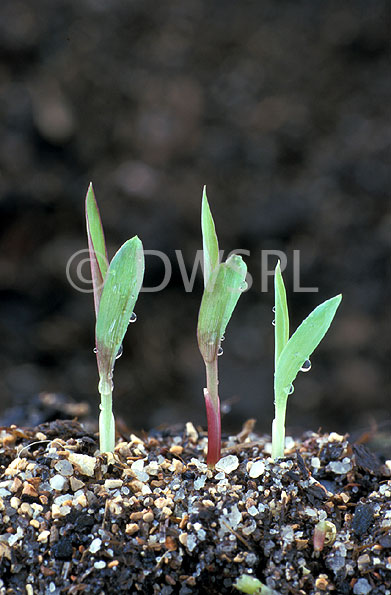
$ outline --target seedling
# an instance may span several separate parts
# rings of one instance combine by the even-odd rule
[[[136,236],[124,243],[109,264],[102,224],[92,185],[90,184],[86,197],[86,221],[96,320],[95,335],[96,345],[94,350],[96,354],[99,376],[99,383],[98,388],[101,398],[99,424],[100,452],[113,452],[115,444],[115,423],[112,410],[113,372],[115,361],[122,353],[122,342],[129,323],[135,321],[134,307],[142,285],[144,270],[144,262],[143,247],[140,239]]]
[[[275,271],[275,305],[273,309],[275,313],[275,319],[273,323],[275,327],[275,369],[274,380],[275,416],[272,427],[272,458],[276,459],[284,456],[286,406],[288,397],[294,390],[293,383],[299,371],[306,372],[311,368],[310,356],[324,337],[331,324],[342,298],[340,294],[324,302],[314,309],[311,313],[301,324],[289,340],[289,319],[285,288],[280,267],[280,262],[278,262]]]
[[[239,591],[246,594],[251,595],[278,595],[277,592],[269,588],[262,583],[256,578],[250,575],[242,574],[236,581],[233,586]]]
[[[313,546],[315,552],[320,552],[325,545],[332,545],[336,539],[337,531],[336,527],[333,522],[327,521],[320,521],[315,525],[313,537]]]
[[[221,448],[221,431],[220,402],[218,394],[218,356],[222,354],[221,341],[223,340],[225,331],[241,293],[247,289],[247,284],[245,280],[247,269],[246,265],[240,256],[235,254],[230,256],[225,263],[220,263],[218,243],[215,227],[204,186],[202,202],[201,224],[203,240],[203,261],[204,291],[199,312],[197,334],[199,348],[206,367],[206,380],[207,386],[204,390],[208,429],[208,444],[207,463],[209,467],[213,468],[220,458]]]

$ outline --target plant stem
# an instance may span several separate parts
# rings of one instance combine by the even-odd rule
[[[273,421],[272,428],[272,459],[280,458],[284,458],[285,434],[285,427],[286,405],[286,400],[284,404],[275,406],[275,417]]]
[[[208,432],[208,444],[207,463],[210,468],[214,468],[215,465],[219,460],[221,456],[221,427],[220,406],[220,402],[218,394],[218,368],[217,357],[211,362],[205,362],[206,368],[207,389],[204,390],[204,394],[207,414]]]
[[[112,390],[108,388],[108,383],[105,383],[105,392],[101,392],[101,398],[99,424],[100,452],[113,452],[115,445],[115,423],[112,408]]]

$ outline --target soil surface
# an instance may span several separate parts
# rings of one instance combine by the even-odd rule
[[[238,592],[233,585],[242,574],[257,577],[268,589],[267,593],[303,595],[391,595],[391,461],[384,461],[361,443],[351,443],[346,435],[307,433],[298,441],[287,437],[285,459],[273,462],[270,458],[271,445],[267,436],[255,435],[251,419],[240,434],[224,439],[222,458],[212,471],[204,464],[206,439],[190,422],[182,431],[166,430],[118,442],[114,454],[99,454],[96,435],[87,432],[77,421],[55,421],[31,428],[13,426],[0,429],[0,594],[5,595],[113,594],[118,593],[220,595]]]
[[[200,229],[201,188],[206,184],[222,250],[248,249],[247,262],[255,284],[242,296],[228,329],[223,356],[220,360],[221,396],[226,412],[225,427],[236,433],[247,417],[257,417],[262,432],[269,432],[273,411],[272,283],[262,290],[262,250],[283,250],[289,258],[285,274],[293,329],[320,302],[342,291],[344,299],[332,328],[313,359],[313,372],[295,386],[287,423],[301,430],[319,428],[343,432],[364,428],[371,417],[379,421],[389,418],[388,361],[384,348],[389,300],[385,286],[389,254],[389,161],[390,117],[389,36],[385,0],[326,1],[302,0],[169,0],[1,0],[0,5],[0,366],[0,409],[15,403],[18,395],[23,411],[34,393],[60,391],[98,407],[92,296],[77,292],[66,279],[66,263],[74,253],[87,248],[83,204],[87,184],[93,179],[111,256],[128,237],[138,234],[146,249],[164,251],[172,265],[172,275],[165,291],[141,294],[135,308],[139,319],[125,338],[123,358],[116,364],[114,407],[134,430],[147,429],[166,423],[204,422],[204,368],[194,336],[203,286],[199,268],[193,292],[186,292],[175,250],[180,250],[190,278],[196,251],[202,248]],[[146,256],[146,287],[158,286],[164,278],[164,267],[158,256]],[[300,286],[319,287],[319,294],[293,291],[293,250],[300,250]]]

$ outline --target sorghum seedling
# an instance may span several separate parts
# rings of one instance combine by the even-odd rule
[[[142,285],[144,270],[144,262],[143,247],[140,239],[136,236],[125,242],[115,255],[110,264],[108,260],[103,229],[92,185],[90,184],[86,197],[86,217],[88,241],[96,318],[96,325],[95,332],[96,344],[95,351],[97,359],[99,378],[98,389],[101,397],[99,425],[100,447],[101,452],[113,452],[115,444],[115,423],[112,411],[113,371],[116,358],[122,353],[122,342],[129,323],[135,319],[133,309]]]
[[[214,223],[209,206],[205,189],[204,187],[202,202],[201,224],[203,239],[203,259],[204,291],[199,312],[197,334],[199,348],[206,367],[206,376],[207,386],[204,390],[208,428],[208,445],[207,464],[213,468],[220,458],[221,446],[221,432],[220,403],[218,393],[218,367],[217,358],[222,352],[221,343],[226,327],[241,294],[247,287],[245,280],[247,268],[241,257],[235,254],[230,256],[225,263],[220,263],[219,256],[218,242]]]
[[[274,381],[275,417],[272,427],[272,458],[275,459],[284,456],[285,429],[285,420],[287,400],[289,395],[293,392],[293,383],[299,371],[307,372],[311,366],[309,358],[321,341],[329,328],[342,298],[341,294],[334,297],[324,302],[313,310],[311,314],[304,320],[289,340],[289,319],[285,288],[280,267],[280,262],[278,262],[275,271],[275,304],[274,308],[275,318],[273,322],[275,326],[275,368]]]
[[[256,578],[250,575],[242,574],[236,581],[233,586],[239,591],[249,595],[277,595],[277,593],[263,584]]]
[[[333,522],[327,521],[320,521],[315,525],[313,537],[313,541],[314,551],[318,552],[322,551],[323,547],[328,545],[332,545],[336,538],[337,531],[336,527]]]

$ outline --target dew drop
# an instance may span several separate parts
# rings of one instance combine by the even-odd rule
[[[96,355],[98,352],[98,351],[97,347],[95,347],[94,346],[93,351]]]
[[[135,312],[132,312],[132,314],[130,318],[129,323],[133,323],[136,322],[137,318],[137,316]]]
[[[307,360],[305,360],[301,368],[300,369],[301,372],[306,372],[310,371],[310,370],[312,366],[311,362],[308,358]]]
[[[217,352],[218,357],[219,355],[220,357],[223,353],[223,349],[220,345]]]
[[[274,305],[272,308],[272,312],[275,313],[276,312],[276,308]]]
[[[223,414],[227,414],[231,412],[231,405],[228,403],[226,402],[224,403],[225,402],[221,403],[221,413]]]
[[[247,290],[248,289],[248,285],[246,281],[245,281],[241,283],[239,287],[240,291],[244,291],[243,292]]]
[[[224,341],[225,340],[225,336],[223,335],[220,340],[220,341]]]
[[[123,352],[123,345],[121,345],[118,351],[115,359],[119,359],[122,356]]]
[[[275,324],[275,320],[272,320],[272,325],[275,326],[276,322]]]
[[[293,393],[295,389],[294,390],[294,385],[292,384],[291,383],[288,393],[288,395],[294,394]]]

